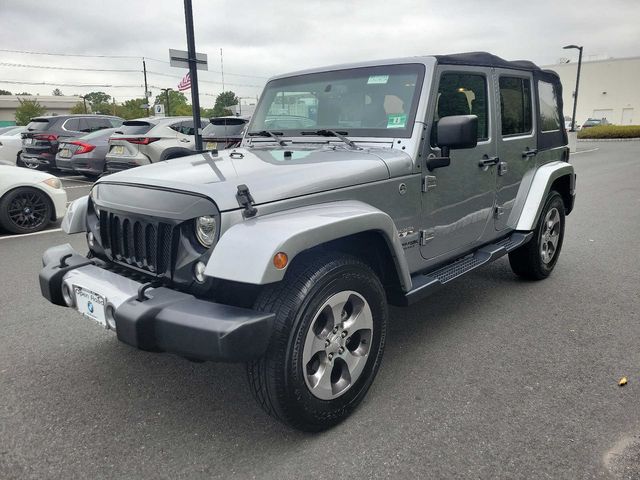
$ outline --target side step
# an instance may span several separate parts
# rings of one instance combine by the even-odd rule
[[[479,267],[495,260],[524,244],[531,239],[533,232],[516,232],[511,235],[493,244],[486,245],[473,252],[450,263],[430,271],[418,273],[412,276],[412,290],[406,293],[403,303],[407,305],[417,302],[451,281]]]

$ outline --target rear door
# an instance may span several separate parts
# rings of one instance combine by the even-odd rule
[[[525,71],[495,69],[495,78],[498,94],[496,109],[498,113],[497,138],[497,153],[499,160],[496,170],[497,180],[496,191],[495,230],[501,230],[514,225],[517,219],[510,217],[513,211],[515,217],[514,207],[520,190],[528,191],[535,171],[537,150],[537,142],[533,119],[534,115],[532,73]]]

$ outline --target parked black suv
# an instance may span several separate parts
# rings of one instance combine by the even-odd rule
[[[33,118],[27,126],[27,131],[22,134],[22,150],[19,165],[35,169],[55,168],[55,157],[58,151],[59,143],[59,138],[70,137],[77,137],[83,134],[107,128],[118,127],[122,125],[123,119],[114,116],[96,115],[60,115],[58,116],[45,116]]]

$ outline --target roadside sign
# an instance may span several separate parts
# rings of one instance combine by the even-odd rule
[[[163,104],[158,104],[154,106],[154,115],[157,116],[163,116],[165,115],[165,111],[164,106]]]
[[[189,61],[188,52],[186,51],[171,49],[169,49],[170,65],[171,67],[189,68]],[[196,53],[196,58],[195,62],[198,70],[208,70],[207,55],[202,53]]]

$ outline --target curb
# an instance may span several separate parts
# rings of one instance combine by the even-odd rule
[[[577,139],[578,142],[614,142],[635,141],[640,141],[640,137],[635,137],[633,138],[614,138],[592,139]]]

